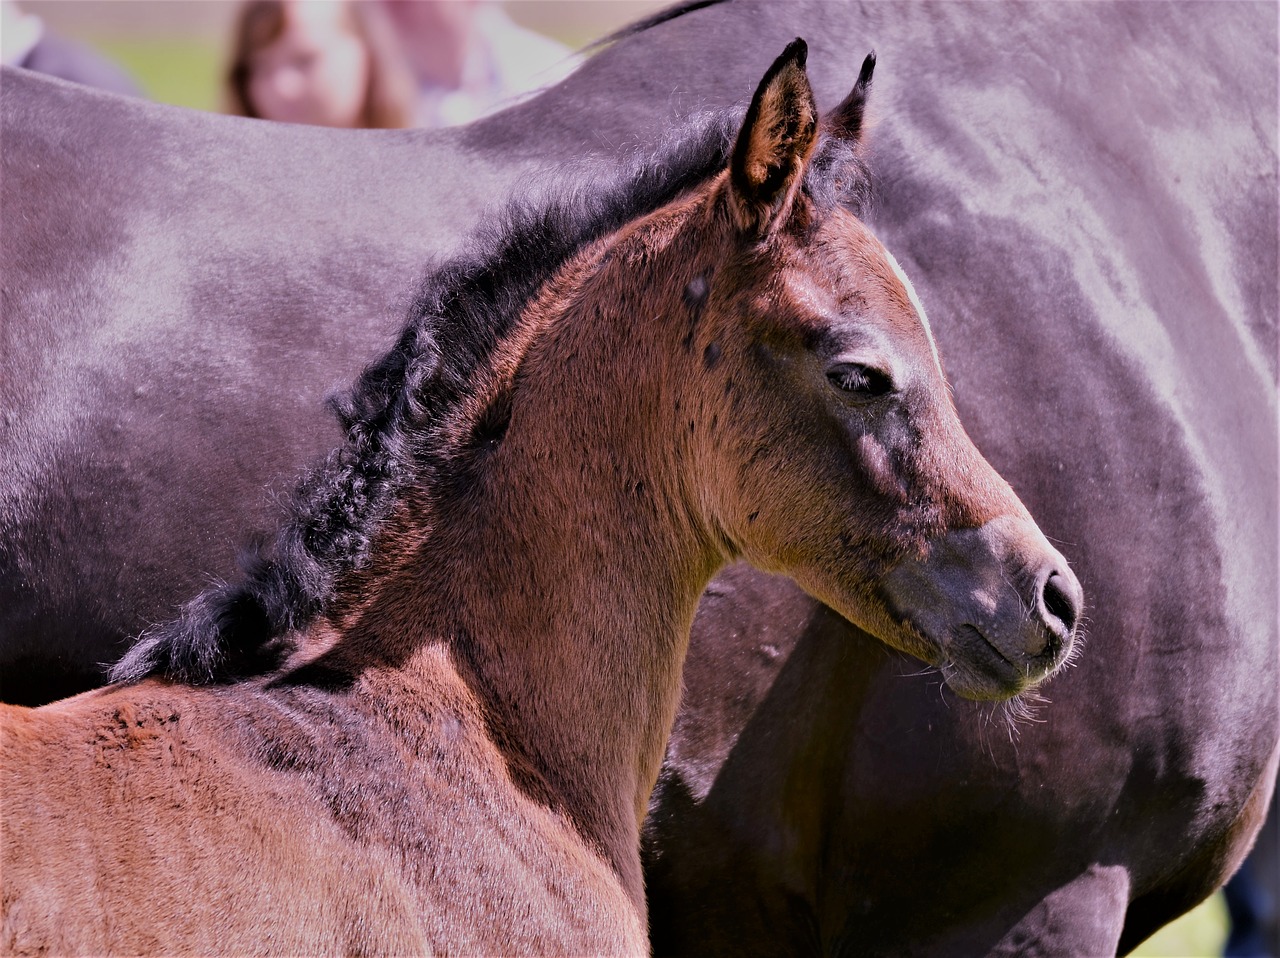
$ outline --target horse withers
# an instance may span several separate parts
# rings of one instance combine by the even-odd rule
[[[362,375],[343,411],[347,442],[302,485],[272,554],[242,581],[198,596],[180,619],[142,639],[116,670],[117,685],[33,710],[7,706],[3,714],[3,949],[7,951],[642,953],[648,949],[638,832],[678,700],[680,667],[698,598],[715,571],[735,556],[787,573],[882,641],[941,665],[958,691],[976,697],[1009,697],[1046,677],[1070,654],[1082,596],[1074,575],[960,428],[929,332],[900,271],[872,233],[838,202],[858,183],[856,150],[872,60],[847,99],[820,124],[797,40],[764,75],[723,169],[726,138],[712,128],[694,160],[650,167],[605,196],[520,217],[476,261],[455,263],[429,281],[397,346]]]

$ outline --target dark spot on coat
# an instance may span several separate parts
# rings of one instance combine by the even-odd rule
[[[717,342],[713,342],[708,345],[704,351],[703,360],[704,369],[709,370],[713,368],[719,361],[721,354],[721,350]]]
[[[683,299],[691,314],[688,330],[682,344],[686,351],[691,350],[699,320],[709,292],[709,283],[705,276],[698,276],[689,282],[684,290]]]
[[[699,310],[705,302],[709,292],[709,283],[704,274],[696,277],[688,283],[684,291],[684,301],[691,309]]]

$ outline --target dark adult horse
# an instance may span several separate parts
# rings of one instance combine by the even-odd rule
[[[730,948],[739,932],[767,952],[782,938],[877,953],[1091,952],[1129,946],[1217,883],[1246,845],[1276,743],[1275,534],[1276,27],[1270,5],[760,5],[726,3],[670,19],[610,47],[557,89],[462,132],[350,136],[258,126],[103,98],[8,73],[3,81],[4,365],[25,375],[0,377],[7,417],[0,489],[0,618],[12,678],[15,623],[34,631],[42,675],[110,658],[109,642],[169,611],[207,575],[228,575],[235,532],[263,521],[262,487],[280,484],[332,430],[314,401],[374,352],[423,255],[456,242],[456,219],[563,156],[606,167],[654,126],[679,127],[681,114],[734,103],[775,47],[800,32],[814,38],[813,71],[820,104],[838,100],[847,52],[876,47],[885,63],[874,135],[878,231],[917,279],[970,431],[1072,559],[1091,597],[1091,646],[1017,740],[882,652],[824,649],[828,614],[775,584],[723,579],[701,619],[653,839],[682,835],[704,865],[667,846],[650,875],[659,946],[677,948],[681,922]],[[732,653],[756,662],[753,680],[727,688],[719,663]],[[269,401],[290,430],[269,430],[246,411]],[[700,908],[665,911],[675,889],[699,887]],[[736,880],[722,885],[748,913],[733,913],[714,886],[714,865]],[[240,460],[225,472],[197,453],[222,447]],[[763,778],[764,761],[785,763],[792,778]]]
[[[1276,631],[1276,8],[1163,6],[983,8],[1004,27],[987,47],[965,32],[976,16],[969,4],[921,10],[874,4],[858,14],[862,35],[905,73],[884,75],[887,114],[871,164],[881,178],[877,224],[919,284],[969,428],[1076,565],[1091,599],[1089,642],[1078,668],[1050,684],[1047,705],[1010,735],[988,709],[959,701],[905,660],[849,638],[850,627],[787,585],[745,570],[720,579],[706,597],[686,670],[686,695],[651,812],[649,874],[657,953],[770,955],[797,948],[832,954],[1101,955],[1126,950],[1210,893],[1237,866],[1263,816],[1275,778],[1279,669]]]

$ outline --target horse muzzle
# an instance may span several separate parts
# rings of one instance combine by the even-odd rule
[[[920,634],[934,651],[949,685],[964,698],[999,699],[1011,697],[1047,679],[1067,660],[1076,639],[1083,606],[1083,589],[1064,558],[1051,546],[1035,524],[1023,516],[1002,516],[977,528],[953,531],[932,541],[924,557],[902,561],[886,578],[884,588],[891,609],[903,624]]]

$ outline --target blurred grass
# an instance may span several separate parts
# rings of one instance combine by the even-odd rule
[[[1220,892],[1177,921],[1165,927],[1139,946],[1132,954],[1141,958],[1213,958],[1222,954],[1222,947],[1227,937],[1228,919],[1223,897]]]
[[[169,38],[165,39],[108,37],[96,39],[95,46],[129,72],[149,98],[159,102],[217,112],[223,105],[221,82],[224,54],[219,44],[198,39],[184,38]]]
[[[205,110],[220,110],[224,104],[222,77],[236,3],[190,0],[178,3],[65,0],[27,0],[22,8],[42,17],[53,31],[92,46],[123,67],[133,77],[148,98],[161,102]],[[541,0],[537,2],[508,2],[507,10],[516,22],[555,38],[574,50],[663,5],[666,0],[616,0],[612,2],[567,2],[563,0]]]

